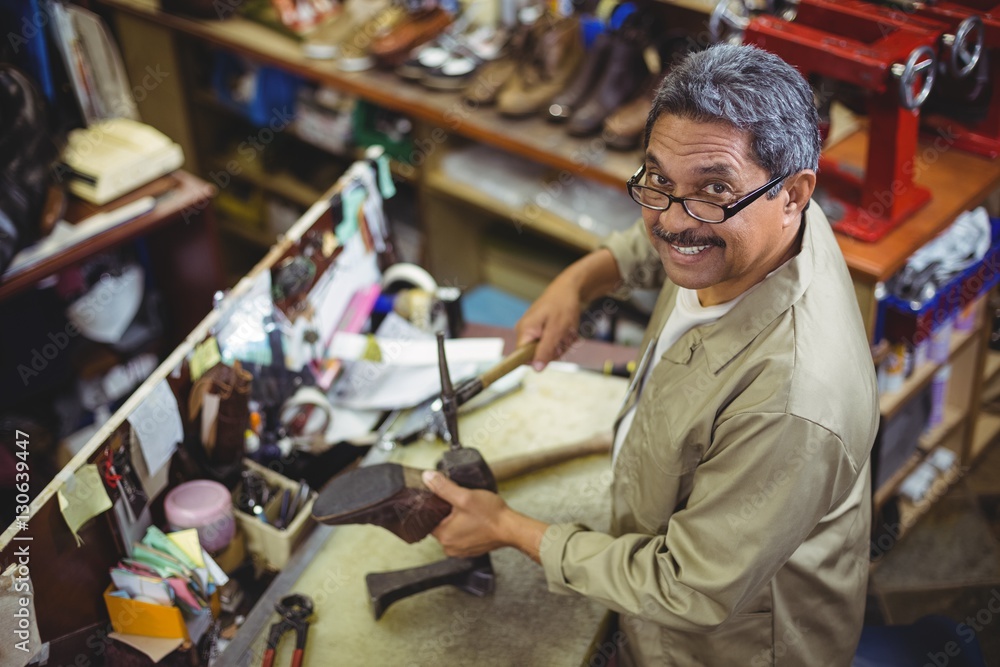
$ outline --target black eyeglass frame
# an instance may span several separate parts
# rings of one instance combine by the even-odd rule
[[[722,205],[694,197],[678,197],[649,186],[639,184],[638,181],[644,173],[646,168],[644,163],[627,181],[626,185],[629,196],[639,205],[652,210],[661,211],[668,210],[672,204],[679,203],[688,215],[697,220],[709,224],[721,224],[734,216],[744,209],[777,184],[792,175],[786,174],[771,180],[759,188],[754,190],[728,205]],[[723,213],[723,220],[707,220],[692,213],[685,202],[694,201],[719,208]],[[658,193],[668,198],[668,205],[661,207],[648,205],[638,200],[634,192],[634,188],[644,188]]]

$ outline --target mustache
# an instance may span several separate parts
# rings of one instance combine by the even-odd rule
[[[662,228],[661,224],[657,223],[652,226],[652,233],[662,240],[672,245],[685,246],[700,246],[704,245],[715,246],[722,248],[726,247],[724,240],[717,236],[713,235],[698,236],[691,229],[686,229],[680,233],[668,232]]]

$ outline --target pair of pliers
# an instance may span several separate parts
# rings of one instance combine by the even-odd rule
[[[292,656],[291,667],[301,667],[304,656],[304,652],[309,624],[308,619],[313,613],[313,601],[307,596],[299,594],[293,594],[283,598],[274,607],[282,619],[273,624],[270,629],[267,642],[267,647],[263,658],[262,667],[272,667],[276,649],[282,636],[289,630],[296,630],[296,647]]]

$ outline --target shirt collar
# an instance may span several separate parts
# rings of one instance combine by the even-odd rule
[[[814,202],[803,216],[803,230],[800,252],[783,267],[760,283],[731,310],[718,321],[726,326],[713,326],[696,329],[683,336],[675,347],[680,356],[689,357],[699,342],[704,345],[708,364],[711,371],[717,373],[758,336],[767,327],[791,308],[802,296],[812,279],[815,269],[817,247],[822,233],[832,234],[825,216]]]

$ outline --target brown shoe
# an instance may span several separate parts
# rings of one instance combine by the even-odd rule
[[[370,51],[383,66],[396,67],[404,63],[413,49],[437,37],[452,23],[452,15],[439,7],[434,8],[409,15],[406,19],[384,34],[378,36],[373,40]]]
[[[498,112],[507,116],[520,117],[536,113],[545,108],[552,99],[569,84],[583,60],[584,53],[579,22],[576,17],[557,19],[545,15],[536,22],[532,30],[531,38],[518,64],[518,69],[499,93],[497,99]]]
[[[385,463],[354,469],[335,477],[322,490],[314,503],[312,513],[317,521],[328,525],[373,524],[385,528],[408,543],[414,543],[426,537],[450,512],[451,506],[428,489],[422,481],[422,470],[391,463]],[[496,483],[490,470],[477,450],[465,448],[446,452],[436,468],[454,482],[464,487],[496,490]]]
[[[470,105],[481,106],[491,106],[495,104],[499,92],[515,72],[517,65],[516,60],[511,56],[506,56],[485,64],[481,67],[465,90],[463,97]]]
[[[646,84],[642,93],[620,107],[608,116],[603,123],[604,129],[603,136],[609,148],[622,151],[629,151],[639,147],[645,130],[646,123],[660,80],[660,76],[651,76]]]
[[[612,46],[612,34],[608,32],[602,32],[595,39],[591,47],[587,52],[583,62],[570,85],[553,98],[548,108],[549,120],[560,122],[568,120],[576,109],[583,105],[588,97],[597,85],[607,65]]]
[[[567,127],[567,132],[573,136],[587,136],[600,130],[605,119],[617,108],[635,96],[642,88],[643,83],[650,74],[644,60],[642,51],[644,43],[635,33],[623,32],[612,35],[612,43],[607,64],[601,77],[584,103],[573,111]]]

